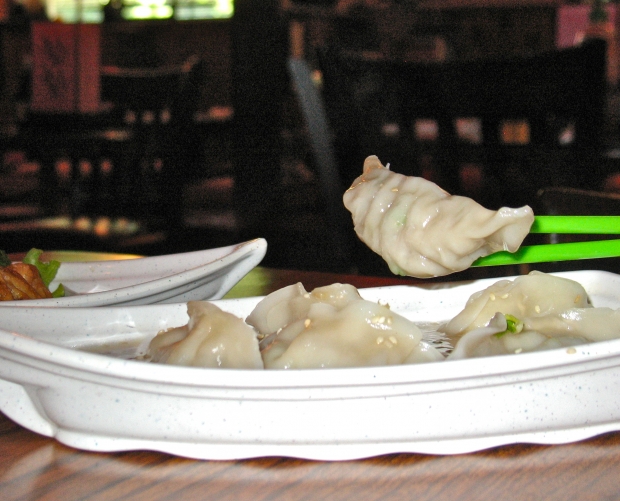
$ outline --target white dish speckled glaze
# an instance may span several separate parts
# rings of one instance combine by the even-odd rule
[[[0,411],[27,428],[77,448],[96,451],[157,450],[188,457],[206,459],[229,459],[276,455],[327,460],[340,460],[403,452],[454,454],[519,442],[550,444],[571,442],[620,428],[620,340],[609,341],[534,353],[404,366],[294,371],[257,371],[189,368],[161,365],[120,358],[138,352],[159,329],[187,323],[186,304],[151,306],[73,309],[22,308],[0,313]],[[361,290],[366,299],[388,301],[393,309],[418,322],[446,321],[459,311],[470,294],[496,280],[482,281],[418,287],[401,286]],[[583,283],[595,306],[620,307],[620,276],[603,272],[585,271],[559,274]],[[218,300],[218,306],[244,317],[260,298]],[[118,357],[87,352],[112,350]]]
[[[207,299],[211,300],[223,297],[232,287],[261,261],[265,255],[268,243],[263,239],[256,239],[234,245],[212,249],[185,253],[132,259],[79,262],[62,262],[54,281],[49,285],[52,291],[61,282],[67,291],[67,297],[36,300],[0,302],[1,307],[83,307],[169,303]],[[47,259],[57,258],[62,259],[62,253],[48,253]]]

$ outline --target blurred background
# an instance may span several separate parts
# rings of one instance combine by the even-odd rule
[[[154,255],[218,247],[257,237],[265,237],[270,245],[264,264],[271,267],[380,274],[390,272],[359,243],[340,201],[343,192],[361,171],[364,155],[377,154],[396,171],[432,179],[456,194],[469,195],[490,208],[528,204],[540,212],[559,212],[557,204],[541,194],[549,187],[597,193],[596,201],[574,202],[571,207],[602,208],[616,214],[620,192],[617,28],[620,20],[615,3],[545,0],[109,0],[0,0],[0,248],[12,253],[31,248],[125,252]],[[603,41],[602,59],[575,51],[592,40]],[[483,88],[503,97],[492,109]],[[428,94],[425,111],[415,116],[416,102]],[[425,91],[432,83],[443,92],[440,98]],[[452,132],[442,139],[448,112]],[[353,72],[339,81],[338,72],[349,67]],[[529,108],[518,112],[517,97]],[[499,132],[490,132],[489,118]]]

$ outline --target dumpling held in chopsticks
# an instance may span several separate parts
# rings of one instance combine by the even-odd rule
[[[393,273],[423,278],[446,275],[466,269],[478,258],[501,250],[516,251],[528,233],[535,218],[531,207],[511,208],[503,207],[496,211],[486,209],[473,200],[462,196],[452,196],[435,184],[422,178],[405,176],[391,171],[381,163],[376,156],[370,156],[365,160],[363,173],[344,194],[344,204],[352,214],[355,230],[360,239],[371,249],[383,257]]]

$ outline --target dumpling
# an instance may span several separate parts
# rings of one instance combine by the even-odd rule
[[[448,360],[532,352],[564,347],[571,347],[587,343],[589,340],[575,332],[551,329],[537,330],[532,328],[527,319],[524,323],[517,319],[518,327],[509,329],[507,318],[514,321],[511,317],[498,312],[486,326],[472,329],[459,339],[453,350],[448,356]],[[543,318],[556,318],[551,315]]]
[[[514,281],[502,280],[475,294],[469,299],[464,309],[442,329],[455,343],[454,349],[447,359],[455,359],[537,351],[578,345],[590,342],[620,338],[620,311],[607,308],[595,308],[589,303],[586,291],[580,284],[571,280],[537,272],[533,272],[526,276],[518,277]]]
[[[533,330],[545,333],[569,335],[579,337],[591,342],[603,341],[620,338],[620,311],[605,307],[595,308],[577,308],[569,309],[557,315],[550,315],[525,319],[525,327],[529,330]]]
[[[153,362],[165,363],[175,365],[218,368],[255,369],[263,369],[263,364],[255,331],[240,318],[222,310],[212,303],[200,301],[190,301],[188,305],[189,321],[187,325],[161,332],[151,341],[146,356]]]
[[[246,321],[257,328],[264,339],[261,343],[265,369],[300,369],[394,365],[443,360],[444,356],[430,344],[422,340],[423,334],[415,324],[390,310],[388,306],[364,300],[353,286],[345,284],[335,284],[314,289],[310,294],[299,283],[265,298],[250,315]]]
[[[353,300],[361,300],[359,293],[355,287],[349,284],[334,284],[314,289],[312,293],[308,293],[300,282],[273,292],[260,301],[245,321],[251,325],[264,337],[274,333],[297,320],[305,318],[311,305],[317,302],[325,302],[340,307]]]
[[[516,251],[528,233],[534,220],[533,210],[527,206],[515,209],[503,207],[496,211],[488,210],[469,198],[450,195],[435,184],[419,177],[408,177],[391,171],[382,165],[377,156],[370,156],[365,160],[363,174],[357,178],[343,196],[345,206],[351,212],[356,233],[372,250],[382,256],[393,273],[423,278],[445,275],[466,269],[478,258],[501,250]]]
[[[489,287],[472,295],[468,300],[463,310],[456,316],[442,329],[448,336],[456,337],[476,328],[485,326],[497,312],[510,315],[520,319],[558,314],[566,310],[574,308],[585,308],[589,306],[587,293],[581,284],[575,281],[535,271],[512,280],[500,280]]]
[[[520,324],[519,328],[513,332],[507,329],[508,322],[503,314],[497,313],[487,326],[477,328],[469,331],[458,340],[454,349],[447,358],[456,359],[529,352],[581,345],[586,343],[620,338],[620,311],[607,308],[585,308],[581,309],[570,309],[558,314],[551,314],[540,317],[525,318]]]

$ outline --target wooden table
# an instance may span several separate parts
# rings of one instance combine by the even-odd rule
[[[121,500],[178,500],[182,499],[255,500],[393,500],[414,499],[418,501],[501,499],[512,500],[620,500],[620,433],[612,433],[574,444],[553,446],[521,445],[504,446],[481,452],[454,456],[436,456],[413,454],[397,454],[355,461],[321,462],[273,457],[238,461],[196,461],[154,452],[94,453],[75,450],[29,431],[0,415],[0,500]],[[309,291],[317,286],[340,282],[366,287],[414,283],[404,278],[381,278],[256,268],[230,292],[230,296],[260,295],[301,280]]]

